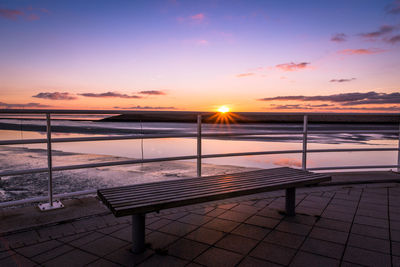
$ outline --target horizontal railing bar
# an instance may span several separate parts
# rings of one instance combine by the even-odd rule
[[[148,111],[128,110],[86,110],[52,109],[0,109],[0,113],[5,114],[45,114],[49,113],[54,114],[165,114],[166,111]],[[327,115],[334,116],[345,115],[358,116],[358,117],[375,115],[376,116],[400,116],[400,113],[345,113],[337,112],[339,113],[327,112],[238,112],[236,113],[256,115],[257,114],[261,115],[265,114],[274,115]],[[216,113],[213,112],[187,111],[167,111],[167,113],[184,114],[191,114],[195,115],[200,114],[205,114]]]
[[[8,207],[12,206],[25,204],[39,202],[48,200],[48,196],[43,196],[41,197],[29,198],[27,199],[11,201],[3,202],[0,203],[0,208]],[[73,192],[58,194],[57,194],[52,197],[60,199],[83,195],[94,194],[98,191],[95,189],[90,189],[92,190],[88,190]]]
[[[185,138],[196,137],[198,134],[151,134],[147,135],[128,135],[88,137],[62,138],[53,138],[51,143],[74,142],[100,141],[121,140],[146,139],[178,138]],[[239,136],[274,135],[301,135],[303,132],[295,131],[289,131],[285,132],[276,132],[236,133],[206,133],[201,136],[203,137],[220,137]],[[14,140],[6,140],[0,141],[0,145],[32,144],[45,143],[47,142],[47,139],[36,139]],[[378,130],[374,131],[362,132],[363,133],[398,133],[398,131],[391,131],[387,130],[381,131]],[[329,131],[321,131],[317,132],[310,131],[308,135],[317,134],[323,134],[334,133]],[[355,131],[351,132],[335,131],[335,133],[356,133]],[[356,132],[361,133],[361,130]]]
[[[135,164],[156,162],[165,161],[185,160],[196,159],[198,156],[181,156],[177,157],[155,158],[148,159],[138,160],[131,160],[108,162],[96,163],[88,164],[70,165],[53,167],[52,170],[55,171],[59,171],[98,167],[115,166],[122,165]],[[269,151],[247,152],[232,153],[216,154],[207,154],[201,156],[205,159],[210,158],[228,157],[245,156],[264,155],[281,154],[287,154],[302,153],[302,150],[279,150],[277,151]],[[374,151],[398,151],[400,148],[358,148],[356,149],[313,149],[307,150],[307,153],[335,152],[351,152]],[[36,168],[38,169],[33,169],[17,171],[10,171],[0,172],[0,177],[5,176],[28,174],[48,172],[48,168]]]
[[[369,169],[374,168],[372,169],[387,168],[396,168],[399,166],[395,165],[371,165],[367,166],[339,166],[327,167],[323,167],[307,168],[308,171],[321,170],[328,170],[345,169]]]

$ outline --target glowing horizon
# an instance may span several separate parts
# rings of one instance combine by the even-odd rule
[[[2,39],[0,53],[0,108],[104,109],[149,110],[215,111],[225,104],[234,112],[275,112],[318,111],[341,112],[400,112],[400,9],[400,0],[347,1],[323,2],[315,0],[301,1],[237,1],[233,2],[161,0],[157,1],[112,3],[99,0],[95,6],[87,2],[53,1],[42,0],[34,1],[3,1],[0,5],[0,32]]]

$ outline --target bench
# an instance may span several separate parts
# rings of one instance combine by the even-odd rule
[[[132,215],[132,251],[139,254],[145,250],[145,213],[157,212],[163,209],[172,208],[247,195],[282,189],[286,189],[286,214],[289,216],[295,216],[295,188],[331,180],[330,176],[286,167],[277,168],[252,171],[222,175],[156,182],[103,189],[99,189],[97,193],[102,202],[109,208],[116,217]]]

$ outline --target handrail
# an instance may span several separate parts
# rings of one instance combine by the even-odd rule
[[[309,129],[308,122],[310,116],[317,115],[322,115],[381,116],[400,116],[400,113],[370,113],[366,114],[358,113],[330,113],[312,112],[292,113],[276,112],[267,114],[274,115],[299,115],[303,116],[303,130],[295,129],[288,131],[277,131],[271,132],[267,131],[247,132],[202,133],[202,115],[207,115],[211,112],[188,112],[172,111],[172,113],[181,114],[192,115],[197,117],[197,132],[193,133],[149,134],[122,135],[66,138],[52,138],[51,133],[51,114],[157,114],[163,114],[165,111],[137,111],[115,110],[69,110],[27,109],[22,110],[16,109],[1,109],[0,114],[41,114],[46,115],[46,122],[47,138],[37,139],[15,140],[4,140],[0,141],[0,145],[32,144],[47,143],[48,161],[48,167],[24,170],[12,171],[4,171],[0,172],[0,177],[7,176],[49,172],[49,178],[48,185],[49,197],[48,209],[53,209],[52,174],[53,171],[73,170],[77,169],[123,165],[156,162],[182,160],[191,160],[196,159],[197,163],[197,175],[201,177],[201,163],[202,159],[212,158],[280,154],[302,153],[302,169],[307,170],[325,170],[383,168],[397,168],[400,173],[400,125],[398,130],[376,130],[372,129],[360,130],[313,130]],[[155,158],[136,160],[129,160],[83,164],[60,166],[52,166],[51,143],[99,141],[141,139],[176,138],[193,138],[197,137],[197,154],[193,155],[173,157]],[[223,138],[235,136],[268,136],[270,135],[295,135],[302,136],[302,149],[296,150],[258,151],[216,154],[202,154],[202,138]],[[307,168],[307,153],[314,153],[337,152],[362,152],[365,151],[398,151],[398,165],[350,166],[339,166]],[[335,149],[307,149],[307,143],[309,135],[320,135],[323,134],[397,134],[399,137],[399,144],[397,148],[357,148]],[[45,199],[42,197],[25,200],[11,201],[4,203],[0,203],[0,207],[37,201]],[[93,190],[81,191],[56,195],[56,197],[69,196],[89,193],[93,193]],[[255,115],[264,113],[251,112],[245,114],[251,114]]]

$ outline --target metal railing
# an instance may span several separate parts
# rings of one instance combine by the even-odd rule
[[[48,196],[38,197],[20,200],[11,201],[0,203],[0,207],[4,207],[48,200],[48,203],[40,204],[40,209],[45,210],[63,207],[60,201],[54,199],[95,193],[96,189],[53,195],[53,171],[59,171],[132,164],[184,160],[196,160],[197,176],[201,177],[202,167],[202,159],[228,157],[302,153],[302,170],[328,170],[396,168],[400,173],[400,125],[398,130],[324,130],[310,131],[308,125],[309,116],[316,115],[329,115],[332,113],[267,113],[274,115],[303,115],[303,131],[250,132],[224,133],[202,133],[202,113],[198,112],[185,112],[185,114],[197,115],[197,133],[173,134],[124,135],[63,138],[52,138],[51,123],[51,114],[144,114],[148,113],[155,114],[161,114],[164,112],[152,111],[145,111],[97,110],[34,110],[2,109],[0,114],[46,114],[46,139],[6,140],[0,141],[0,145],[32,144],[47,143],[47,168],[39,168],[23,170],[0,171],[0,177],[7,176],[48,172]],[[58,166],[54,167],[52,163],[52,143],[115,140],[172,138],[189,138],[187,137],[197,138],[197,154],[185,156],[156,158],[95,163]],[[246,152],[215,154],[202,154],[202,139],[214,137],[252,136],[255,135],[302,135],[302,150],[289,150],[267,151]],[[308,136],[312,135],[345,133],[353,134],[365,133],[384,134],[395,134],[399,135],[397,148],[368,148],[324,149],[307,149]],[[364,151],[398,151],[398,156],[397,165],[350,166],[319,167],[311,168],[307,168],[307,153],[314,153],[337,152],[362,152]],[[364,114],[340,113],[335,113],[335,115],[348,115],[361,116]],[[367,114],[368,115],[388,115],[380,113]]]

